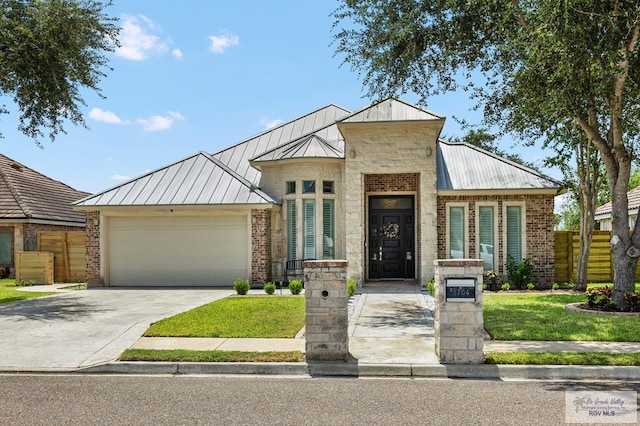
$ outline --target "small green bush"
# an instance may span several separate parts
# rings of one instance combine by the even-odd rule
[[[555,281],[552,285],[552,291],[558,290],[559,288],[559,284],[556,282]]]
[[[604,287],[589,287],[586,292],[587,298],[587,303],[590,308],[598,310],[617,310],[616,303],[612,300],[613,294],[613,286],[606,286]]]
[[[527,289],[529,290],[533,290],[535,289],[535,285],[532,283],[528,283],[527,285]]]
[[[501,289],[504,291],[509,291],[510,289],[510,284],[508,283],[504,283],[503,285],[502,283]]]
[[[267,294],[271,295],[274,294],[275,290],[276,290],[276,286],[275,284],[271,282],[267,282],[264,286],[264,290]]]
[[[289,283],[289,289],[291,293],[291,294],[296,295],[300,294],[302,290],[303,286],[301,280],[291,280]]]
[[[435,282],[432,280],[427,282],[427,288],[431,295],[431,296],[435,297]]]
[[[239,278],[234,281],[233,288],[235,290],[238,295],[246,295],[250,288],[248,280],[244,280],[239,277]]]
[[[347,279],[347,297],[350,298],[354,296],[357,290],[357,286],[355,280],[350,278],[351,279]]]
[[[529,278],[533,271],[533,266],[528,259],[522,259],[519,263],[510,255],[508,255],[507,260],[506,266],[508,278],[510,282],[512,282],[517,289],[524,289]]]

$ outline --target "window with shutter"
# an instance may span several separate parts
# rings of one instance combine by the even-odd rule
[[[494,260],[494,212],[494,206],[480,206],[478,210],[478,257],[484,261],[484,271],[495,269]]]
[[[449,258],[454,259],[460,259],[465,257],[464,225],[464,207],[450,207],[449,212]]]
[[[296,246],[297,240],[296,227],[297,219],[296,200],[289,200],[285,203],[287,203],[287,256],[288,260],[296,260]]]
[[[522,223],[521,225],[522,210],[520,206],[507,206],[506,213],[507,213],[506,224],[506,253],[514,258],[517,264],[522,260]]]
[[[0,232],[0,264],[12,264],[12,232]]]
[[[335,254],[334,233],[334,200],[326,199],[323,202],[323,259],[334,259]]]
[[[316,249],[315,226],[315,200],[304,200],[304,259],[316,259]]]

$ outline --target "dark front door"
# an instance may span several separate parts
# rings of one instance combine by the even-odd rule
[[[368,258],[369,262],[369,279],[394,279],[415,278],[414,213],[414,196],[372,196],[369,200]]]

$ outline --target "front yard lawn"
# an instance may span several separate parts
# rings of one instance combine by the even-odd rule
[[[293,338],[304,325],[305,317],[305,300],[303,296],[234,296],[210,303],[155,323],[146,331],[145,336],[152,337],[211,337],[234,338]]]
[[[0,304],[33,298],[51,295],[56,293],[53,292],[28,292],[16,290],[15,288],[11,287],[0,286]]]
[[[604,353],[600,352],[592,353],[581,353],[569,352],[555,353],[547,352],[541,353],[519,352],[498,352],[485,354],[485,364],[506,364],[529,365],[596,365],[619,366],[640,366],[640,353]]]
[[[586,296],[582,294],[492,294],[484,293],[483,298],[483,312],[485,328],[492,338],[498,340],[539,340],[562,341],[623,341],[636,342],[640,341],[640,317],[606,316],[584,313],[569,312],[563,308],[566,304],[586,301]]]

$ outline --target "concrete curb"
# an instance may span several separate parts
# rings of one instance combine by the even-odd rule
[[[342,363],[336,362],[288,363],[189,363],[159,362],[115,362],[76,370],[74,373],[93,374],[157,374],[174,375],[178,374],[191,375],[243,375],[327,377],[403,377],[426,378],[477,379],[505,380],[615,380],[640,381],[640,367],[632,366],[578,366],[546,365],[485,365],[397,364],[370,364],[351,362]]]

